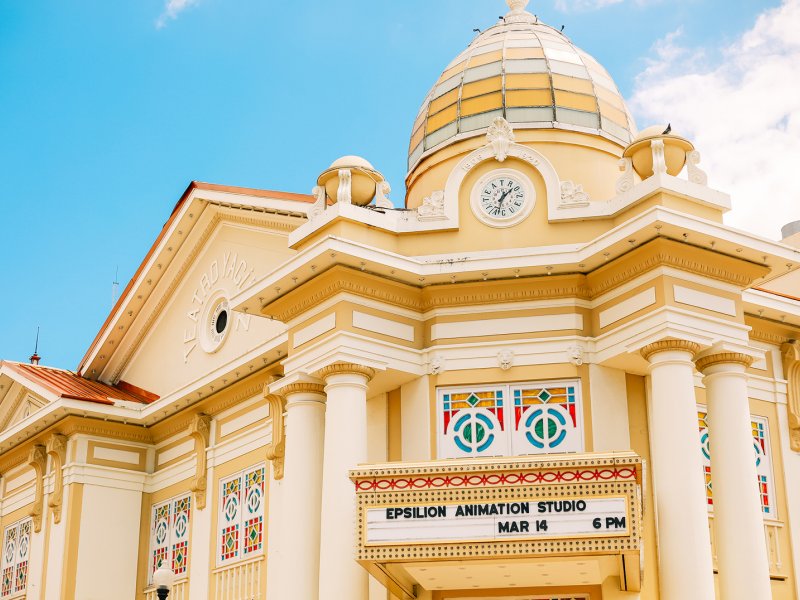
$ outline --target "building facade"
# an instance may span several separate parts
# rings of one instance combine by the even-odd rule
[[[7,360],[0,364],[0,515],[3,536],[0,599],[155,599],[152,573],[164,565],[174,572],[174,600],[622,600],[787,600],[798,597],[800,485],[800,227],[788,225],[780,243],[724,226],[730,196],[710,186],[694,146],[665,125],[638,130],[606,69],[564,36],[526,11],[527,0],[508,0],[509,12],[448,64],[425,99],[412,130],[405,206],[395,209],[383,175],[362,157],[344,156],[321,173],[311,196],[192,182],[75,372]]]

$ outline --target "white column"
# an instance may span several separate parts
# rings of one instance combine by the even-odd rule
[[[699,350],[698,344],[676,340],[665,340],[646,346],[641,352],[650,363],[650,383],[648,405],[650,440],[657,522],[660,592],[662,598],[671,599],[714,600],[715,596],[708,518],[698,433],[694,379],[693,355]]]
[[[319,591],[320,532],[322,493],[323,442],[325,430],[325,397],[323,384],[303,382],[290,384],[281,389],[280,393],[286,397],[286,433],[283,487],[282,491],[281,536],[283,566],[292,579],[287,587],[288,595],[297,600],[317,600]]]
[[[714,494],[714,517],[720,588],[720,597],[726,600],[741,600],[772,597],[762,512],[758,489],[748,394],[746,368],[752,361],[752,356],[735,352],[724,352],[700,357],[696,366],[705,376],[703,380],[707,391],[709,439],[711,446],[711,465]]]
[[[368,600],[368,573],[355,561],[356,545],[356,507],[355,490],[348,471],[367,461],[367,419],[366,410],[367,384],[375,372],[370,368],[347,363],[337,363],[324,368],[321,373],[326,385],[327,403],[324,451],[319,594],[320,600]]]

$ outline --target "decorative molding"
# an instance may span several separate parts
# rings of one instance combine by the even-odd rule
[[[45,446],[39,444],[32,447],[28,456],[27,463],[34,469],[35,475],[35,499],[28,514],[32,517],[34,532],[38,533],[41,531],[44,508],[44,484],[43,480],[46,472],[47,458],[47,452]]]
[[[559,208],[564,209],[584,207],[590,205],[590,200],[589,196],[583,189],[582,185],[569,181],[562,181],[560,185],[561,201]]]
[[[721,352],[701,357],[696,360],[696,369],[703,374],[706,369],[716,365],[730,363],[743,365],[748,368],[754,362],[754,358],[747,354],[736,352]]]
[[[386,209],[393,209],[394,207],[393,202],[387,197],[391,192],[391,186],[385,179],[376,184],[375,206]]]
[[[584,355],[585,351],[584,347],[579,345],[568,347],[567,352],[567,356],[570,363],[576,366],[581,366],[584,362]]]
[[[212,417],[201,413],[202,414],[196,414],[189,428],[188,435],[195,440],[196,466],[194,479],[191,486],[191,490],[195,496],[195,507],[200,510],[204,509],[206,505],[207,477],[207,460],[206,451],[209,444],[210,432]]]
[[[642,356],[649,361],[651,356],[660,352],[677,351],[689,352],[693,355],[697,354],[701,349],[700,345],[694,342],[683,340],[673,339],[669,339],[661,340],[647,345],[640,350]]]
[[[788,384],[788,399],[787,406],[790,436],[790,446],[793,451],[800,452],[800,341],[796,340],[792,340],[781,345],[784,371],[784,376],[787,380]]]
[[[20,390],[8,408],[2,419],[0,422],[0,431],[4,431],[12,424],[11,420],[15,415],[17,410],[24,400],[32,392],[23,384]]]
[[[268,392],[268,384],[266,385],[264,396],[269,405],[270,414],[272,419],[272,438],[265,451],[267,460],[272,463],[273,469],[274,479],[279,480],[283,478],[284,474],[285,442],[285,425],[284,418],[285,398],[278,394],[272,394]]]
[[[509,370],[513,366],[514,358],[514,352],[508,349],[504,349],[497,353],[497,358],[499,367],[503,370]]]
[[[254,375],[259,377],[259,381],[248,385],[235,394],[226,395],[236,384],[223,389],[200,401],[202,404],[195,407],[195,408],[212,417],[242,401],[257,395],[262,391],[264,383],[260,375]],[[191,424],[194,418],[193,414],[182,412],[165,424],[159,423],[149,429],[152,433],[148,441],[157,443],[186,430]],[[226,397],[220,400],[216,398],[221,395]]]
[[[615,189],[618,194],[622,194],[629,191],[635,185],[634,173],[632,159],[628,158],[621,158],[618,164],[618,169],[624,173],[617,180]]]
[[[788,336],[774,333],[754,327],[752,327],[749,336],[750,339],[778,345],[782,345],[788,341],[790,341]],[[761,319],[760,315],[750,313],[746,313],[746,316]]]
[[[498,487],[529,485],[599,482],[637,480],[639,476],[636,466],[626,467],[613,466],[603,469],[594,468],[557,471],[551,470],[510,472],[505,473],[489,474],[465,472],[462,474],[411,476],[406,477],[366,478],[355,481],[356,492],[400,491],[405,490],[456,489]],[[351,479],[355,476],[351,471]]]
[[[697,166],[701,161],[701,157],[700,152],[696,150],[693,150],[689,152],[688,151],[686,156],[687,172],[689,181],[696,184],[707,186],[708,184],[708,177],[706,173]]]
[[[343,362],[337,362],[324,367],[319,372],[319,378],[326,379],[331,376],[342,374],[353,374],[362,375],[366,377],[368,381],[374,378],[376,372],[373,368],[366,366],[353,363]]]
[[[492,149],[495,159],[499,162],[504,162],[508,155],[510,144],[516,140],[511,126],[503,117],[496,117],[492,122],[487,131],[486,137]]]
[[[281,394],[288,400],[289,395],[300,393],[308,393],[325,395],[324,384],[309,382],[298,382],[290,384],[280,388]],[[346,364],[344,363],[336,363],[339,364]]]
[[[312,194],[316,199],[308,214],[308,219],[312,220],[323,213],[327,204],[327,197],[324,186],[314,186],[312,190]]]
[[[440,355],[436,354],[430,358],[429,367],[429,374],[433,375],[437,375],[446,370],[446,361],[444,357]]]
[[[667,168],[665,156],[665,147],[663,139],[653,139],[650,144],[651,146],[653,162],[653,175],[663,175],[667,174]]]
[[[55,433],[48,438],[46,445],[46,452],[50,457],[54,477],[53,490],[50,496],[48,504],[53,511],[54,523],[60,523],[63,503],[63,468],[66,462],[67,437],[61,434]]]
[[[352,204],[352,173],[350,169],[338,169],[338,179],[339,181],[337,193],[337,202],[341,204]]]
[[[713,253],[717,260],[712,261],[698,251],[676,241],[657,238],[628,253],[622,260],[614,261],[594,271],[587,276],[589,283],[588,296],[593,299],[618,286],[628,282],[636,277],[657,267],[668,266],[735,285],[743,289],[748,287],[758,278],[767,275],[770,271],[769,267],[717,253]],[[721,263],[725,266],[715,266]]]
[[[417,207],[417,219],[420,221],[434,221],[447,219],[445,212],[445,196],[444,191],[440,190],[431,193],[431,195],[424,197],[421,205]]]

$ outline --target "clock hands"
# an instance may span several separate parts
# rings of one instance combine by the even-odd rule
[[[508,190],[507,190],[503,193],[498,201],[498,207],[502,207],[502,205],[506,196],[513,190],[510,189]]]

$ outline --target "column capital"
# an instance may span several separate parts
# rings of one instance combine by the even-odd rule
[[[696,360],[696,369],[702,373],[705,373],[705,370],[719,364],[738,364],[748,368],[755,360],[753,356],[740,352],[730,352],[721,352],[705,355]]]
[[[323,383],[318,383],[307,381],[299,381],[297,382],[288,384],[281,388],[280,389],[279,393],[287,399],[291,395],[303,393],[325,395],[324,387],[325,387]]]
[[[652,356],[660,352],[679,351],[690,353],[693,355],[697,354],[701,349],[700,345],[694,342],[684,340],[669,338],[648,344],[640,350],[642,356],[649,361]]]
[[[319,374],[321,378],[326,379],[330,376],[344,374],[353,374],[365,376],[369,382],[375,375],[375,371],[373,368],[362,365],[346,362],[336,362],[319,370]]]

